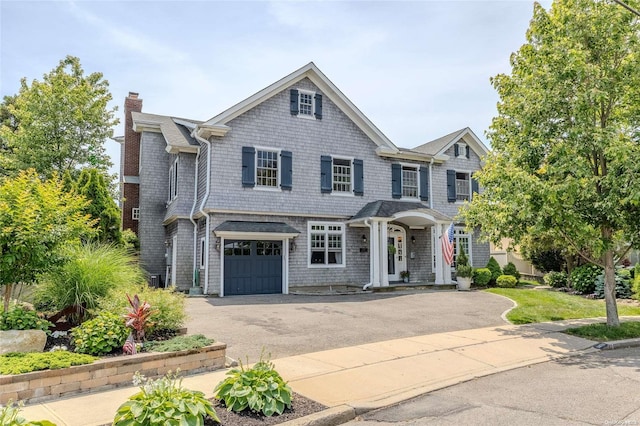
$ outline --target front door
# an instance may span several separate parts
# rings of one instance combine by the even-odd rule
[[[402,227],[394,225],[389,225],[387,230],[388,232],[388,277],[389,281],[401,281],[400,273],[406,269],[406,233]]]

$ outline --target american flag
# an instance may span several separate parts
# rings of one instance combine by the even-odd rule
[[[444,261],[447,265],[451,265],[453,262],[454,246],[453,248],[454,230],[453,221],[448,228],[445,234],[441,235],[441,240],[443,256]]]
[[[123,353],[125,354],[129,354],[131,355],[136,354],[136,346],[134,338],[132,333],[130,333],[123,346]]]

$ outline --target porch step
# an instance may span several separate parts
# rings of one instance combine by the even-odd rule
[[[382,287],[373,287],[369,288],[374,292],[391,292],[395,291],[418,290],[453,290],[457,289],[457,284],[444,284],[422,283],[401,283],[393,284],[393,283],[388,286]]]

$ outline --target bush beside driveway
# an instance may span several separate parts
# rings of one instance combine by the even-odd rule
[[[373,293],[350,295],[290,295],[236,296],[221,298],[191,298],[187,300],[186,309],[189,316],[186,324],[189,334],[200,333],[227,344],[227,355],[233,358],[254,362],[258,360],[263,349],[272,359],[312,352],[405,337],[443,332],[486,327],[504,324],[501,314],[514,305],[511,301],[503,297],[476,291],[468,292],[444,291],[428,292],[413,292]]]

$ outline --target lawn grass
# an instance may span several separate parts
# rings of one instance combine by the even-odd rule
[[[569,334],[600,342],[636,338],[640,337],[640,322],[633,321],[621,323],[619,327],[612,327],[602,323],[592,324],[575,328],[567,329],[565,332]]]
[[[513,288],[492,288],[485,291],[507,297],[515,301],[519,305],[506,315],[507,319],[514,324],[523,324],[572,319],[600,317],[606,316],[604,300],[591,300],[578,296],[550,290]],[[640,316],[640,307],[630,306],[618,306],[619,316]]]

